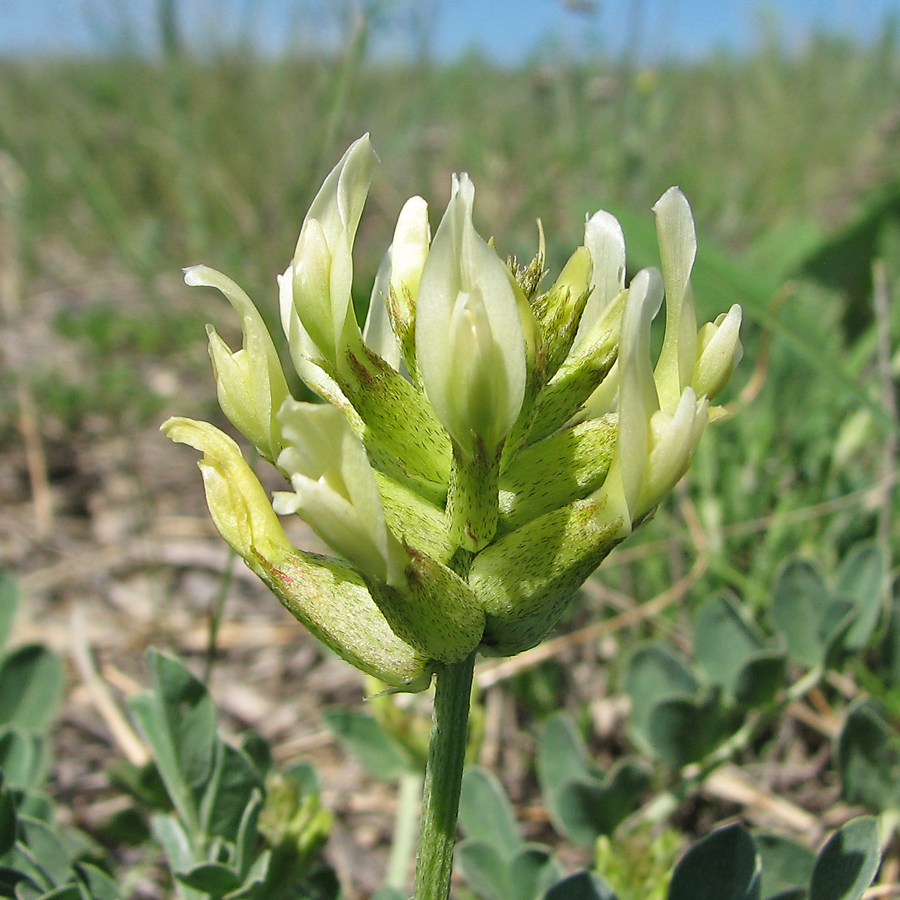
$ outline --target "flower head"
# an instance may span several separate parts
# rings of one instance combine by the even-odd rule
[[[689,279],[698,245],[690,206],[676,187],[655,205],[662,271],[643,269],[626,285],[624,235],[615,217],[601,210],[586,221],[584,238],[548,291],[540,291],[545,261],[543,230],[535,260],[525,268],[508,265],[473,228],[474,187],[467,175],[454,176],[449,204],[432,241],[425,201],[416,196],[405,204],[375,280],[367,323],[360,333],[351,305],[352,248],[375,157],[366,136],[352,145],[324,183],[305,218],[293,260],[277,281],[282,325],[296,373],[325,403],[300,402],[290,396],[273,342],[251,300],[228,278],[202,266],[186,270],[187,282],[219,287],[241,316],[245,346],[233,353],[212,328],[208,330],[220,404],[230,420],[290,484],[270,501],[233,440],[209,424],[174,418],[163,426],[169,437],[202,450],[201,468],[212,518],[224,537],[302,623],[354,665],[398,687],[421,689],[434,665],[454,662],[477,648],[493,653],[516,653],[536,644],[553,627],[571,597],[614,547],[645,521],[687,470],[711,414],[709,402],[722,390],[741,356],[739,306],[698,329]],[[334,558],[305,553],[291,545],[277,516],[297,514],[334,551]],[[666,300],[665,333],[657,361],[651,356],[651,324]]]

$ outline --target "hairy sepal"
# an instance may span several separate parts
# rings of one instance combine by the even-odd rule
[[[609,518],[601,501],[589,499],[577,502],[539,517],[496,541],[476,557],[469,572],[468,580],[487,616],[482,650],[499,655],[513,655],[535,646],[555,624],[577,590],[621,539],[621,520]]]

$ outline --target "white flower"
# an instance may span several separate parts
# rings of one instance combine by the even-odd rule
[[[454,177],[452,196],[431,247],[420,281],[416,315],[416,349],[418,364],[425,390],[439,421],[464,453],[474,456],[476,440],[480,440],[489,454],[497,449],[511,429],[522,406],[526,380],[526,356],[525,339],[517,302],[506,265],[476,232],[471,219],[475,188],[466,174]]]
[[[403,574],[407,561],[405,551],[386,526],[381,498],[364,448],[349,426],[343,413],[333,406],[300,402],[289,399],[281,409],[279,416],[287,445],[278,458],[278,466],[290,479],[294,492],[275,492],[272,505],[279,514],[298,513],[332,549],[370,576],[397,587],[405,585]]]
[[[210,354],[216,379],[219,404],[228,418],[256,447],[265,458],[274,462],[282,447],[281,431],[276,414],[289,393],[275,346],[258,310],[244,291],[226,276],[206,266],[194,266],[183,270],[187,285],[215,287],[221,291],[241,317],[244,340],[243,349],[233,353],[212,326],[207,326]]]
[[[367,318],[363,331],[363,337],[368,347],[378,354],[397,370],[401,371],[401,350],[398,338],[393,329],[394,321],[401,332],[407,332],[413,327],[416,298],[431,239],[427,203],[420,197],[414,196],[405,203],[399,215],[392,242],[378,269],[373,286]]]
[[[697,250],[695,225],[688,201],[677,187],[671,187],[654,206],[665,287],[666,307],[666,331],[655,374],[662,409],[672,414],[680,402],[686,387],[691,386],[698,397],[714,398],[724,387],[742,355],[739,333],[742,315],[740,306],[734,304],[727,314],[723,314],[697,331],[696,314],[690,284],[690,277]]]
[[[689,281],[697,250],[696,232],[690,207],[686,198],[679,188],[673,187],[664,193],[654,206],[666,301],[666,326],[664,339],[655,372],[661,407],[668,412],[674,412],[678,405],[684,389],[692,383],[697,353],[697,327],[695,307]]]
[[[618,358],[619,385],[618,398],[618,433],[616,453],[605,485],[601,490],[607,497],[609,515],[621,515],[628,531],[636,517],[650,451],[650,418],[660,407],[650,359],[650,326],[661,305],[663,294],[661,277],[656,269],[645,269],[637,273],[630,285],[623,315]]]
[[[740,305],[734,304],[727,314],[722,314],[716,318],[715,322],[704,325],[698,334],[698,354],[694,370],[692,386],[698,395],[714,399],[724,387],[743,355],[743,350],[740,338],[740,328],[742,317],[742,311]]]
[[[646,269],[637,274],[630,285],[623,316],[619,353],[618,432],[616,451],[606,482],[597,494],[607,499],[604,515],[610,518],[622,516],[625,533],[660,502],[685,473],[708,420],[708,398],[698,398],[692,387],[686,386],[673,410],[661,409],[650,356],[650,326],[661,305],[663,295],[662,280],[656,269]]]
[[[172,440],[195,448],[205,454],[199,464],[203,476],[208,506],[216,527],[232,548],[253,566],[256,562],[256,554],[260,554],[277,566],[296,552],[288,540],[261,484],[243,457],[234,440],[209,423],[179,417],[166,420],[161,429]]]
[[[431,237],[427,203],[422,197],[414,196],[405,203],[398,217],[391,247],[391,267],[390,288],[398,296],[407,292],[414,301],[417,297],[421,278],[428,254]]]
[[[589,333],[593,324],[597,321],[611,301],[624,289],[625,273],[625,241],[621,226],[617,219],[610,213],[600,210],[586,222],[584,244],[590,253],[592,264],[592,273],[590,281],[591,292],[581,320],[574,344],[575,348]]]
[[[289,321],[296,316],[322,357],[340,370],[346,366],[345,349],[359,343],[360,336],[351,302],[351,292],[353,272],[352,249],[360,216],[368,191],[371,174],[376,158],[367,134],[353,143],[326,179],[311,206],[301,229],[291,268],[291,309],[282,309],[282,320],[289,319],[284,329],[289,341],[298,331]]]

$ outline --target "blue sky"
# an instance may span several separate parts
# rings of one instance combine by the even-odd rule
[[[888,14],[898,12],[897,0],[781,0],[767,3],[756,0],[598,0],[594,14],[568,12],[562,0],[382,0],[380,6],[392,9],[376,32],[381,54],[408,51],[411,45],[410,12],[414,7],[431,9],[431,46],[444,59],[476,46],[498,61],[514,62],[538,48],[560,43],[580,51],[600,47],[611,53],[619,52],[630,33],[645,57],[672,56],[696,57],[714,48],[737,50],[752,48],[760,33],[759,22],[768,19],[775,22],[787,45],[799,44],[815,28],[871,40]],[[126,32],[151,46],[155,37],[154,18],[155,0],[0,0],[0,53],[74,52],[111,46]],[[179,0],[185,32],[193,42],[228,44],[238,35],[250,36],[251,43],[267,51],[327,42],[338,32],[335,0]]]

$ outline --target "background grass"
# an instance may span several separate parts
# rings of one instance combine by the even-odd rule
[[[210,316],[232,338],[235,325],[224,306],[178,286],[179,267],[204,261],[242,283],[274,323],[275,277],[289,260],[303,214],[321,178],[351,140],[368,130],[381,157],[356,248],[358,304],[361,310],[400,206],[414,192],[427,197],[435,225],[449,193],[451,171],[468,170],[478,187],[477,219],[502,251],[529,259],[536,246],[535,218],[542,218],[554,271],[580,238],[584,216],[603,206],[621,215],[634,267],[656,262],[651,205],[670,184],[680,184],[693,205],[701,238],[694,283],[701,313],[709,317],[739,301],[746,309],[746,358],[728,396],[739,411],[705,440],[682,500],[663,509],[642,539],[654,549],[642,564],[612,567],[605,576],[610,587],[649,598],[677,580],[701,548],[709,565],[692,598],[723,586],[736,587],[751,604],[766,605],[774,571],[790,553],[805,550],[832,565],[853,541],[877,534],[880,505],[892,494],[860,494],[894,472],[897,419],[876,361],[879,333],[894,347],[900,325],[896,302],[879,323],[872,311],[871,263],[883,257],[892,298],[898,283],[895,222],[900,210],[900,42],[890,26],[870,47],[820,34],[790,53],[771,35],[750,55],[646,66],[558,52],[514,68],[500,68],[474,56],[440,64],[426,57],[392,64],[365,55],[374,24],[362,18],[349,24],[338,53],[272,59],[237,48],[194,57],[170,38],[160,59],[113,53],[103,58],[0,61],[0,146],[25,173],[15,230],[21,253],[25,315],[31,291],[71,286],[74,271],[92,273],[87,292],[56,315],[53,328],[91,360],[90,372],[74,380],[45,361],[32,374],[46,412],[77,431],[90,410],[103,409],[113,427],[127,430],[153,421],[160,407],[145,371],[157,360],[178,360],[209,383],[201,322]],[[15,409],[7,374],[2,403],[8,436]],[[893,521],[880,535],[888,550],[897,544]]]

